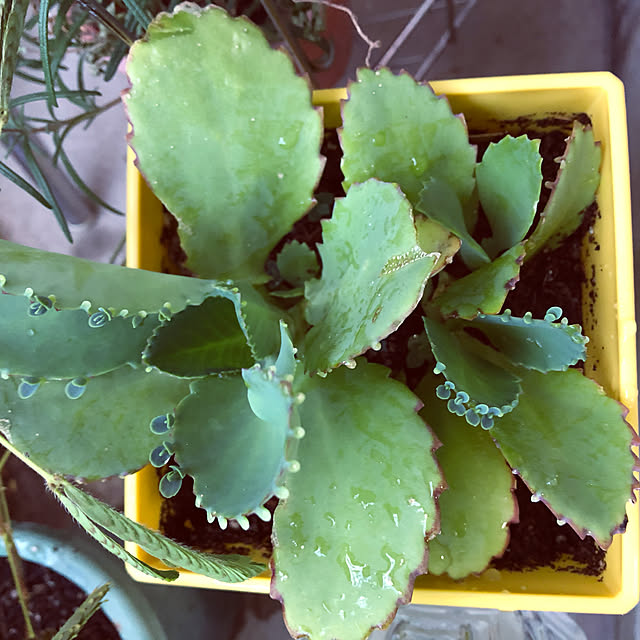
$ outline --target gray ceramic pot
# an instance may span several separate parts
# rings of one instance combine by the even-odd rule
[[[78,531],[60,531],[29,523],[18,523],[13,525],[14,540],[18,553],[22,559],[43,565],[59,573],[87,592],[107,582],[112,584],[102,608],[105,614],[114,624],[119,631],[122,640],[166,640],[166,635],[151,607],[140,591],[139,586],[128,578],[120,561],[113,557]],[[7,556],[4,542],[0,538],[0,556]]]

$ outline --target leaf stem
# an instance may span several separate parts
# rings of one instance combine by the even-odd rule
[[[16,128],[3,128],[3,133],[19,133],[25,135],[30,135],[34,133],[45,133],[54,132],[66,126],[74,126],[86,120],[91,119],[104,112],[121,102],[121,98],[119,97],[108,102],[101,106],[68,119],[51,121],[44,126],[27,130]]]
[[[36,636],[30,618],[28,606],[28,593],[24,579],[23,565],[20,557],[17,552],[13,538],[8,505],[5,493],[6,490],[0,474],[0,534],[4,542],[10,569],[16,589],[18,599],[23,615],[27,640],[35,640]],[[6,462],[8,456],[5,454],[2,459],[2,467]]]
[[[99,610],[110,587],[110,582],[98,587],[92,592],[87,597],[58,631],[52,640],[67,640],[75,638],[79,632],[87,623],[92,616]]]

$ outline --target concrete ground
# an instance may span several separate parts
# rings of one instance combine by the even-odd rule
[[[612,70],[624,80],[627,92],[634,212],[640,211],[640,112],[636,107],[640,98],[640,79],[634,63],[640,58],[639,0],[479,0],[469,11],[455,38],[425,74],[426,79],[572,71]],[[265,597],[144,585],[143,589],[171,638],[180,638],[186,632],[195,640],[214,637],[223,640],[280,640],[288,637],[280,618],[278,605]],[[124,233],[124,218],[96,208],[73,189],[66,194],[69,216],[82,223],[72,225],[74,244],[68,245],[51,214],[3,178],[0,184],[0,237],[32,246],[104,261],[114,254]],[[104,199],[124,212],[125,205],[125,117],[120,104],[100,116],[89,129],[69,141],[68,151],[85,181]],[[422,3],[418,0],[397,0],[392,5],[384,0],[351,0],[351,5],[366,34],[382,43],[371,58],[377,64]],[[8,487],[15,519],[39,521],[58,527],[74,526],[50,496],[45,493],[40,482],[14,460],[6,476],[19,480],[20,493]],[[438,0],[389,63],[394,70],[403,68],[416,73],[446,27],[445,0]],[[640,640],[635,616],[574,616],[590,640]],[[363,63],[367,47],[355,38],[347,69],[338,86],[353,76],[353,69]],[[116,505],[121,504],[121,481],[113,480],[94,486],[94,490]],[[104,96],[98,102],[109,102],[127,85],[121,74],[105,87],[96,81]],[[459,12],[466,8],[465,0],[455,2]]]

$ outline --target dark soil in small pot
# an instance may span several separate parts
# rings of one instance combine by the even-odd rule
[[[44,566],[27,561],[22,561],[25,582],[29,597],[29,608],[32,624],[38,640],[50,640],[88,595],[67,578]],[[0,639],[5,640],[23,640],[26,636],[24,628],[24,619],[11,574],[8,560],[3,556],[0,560]],[[121,636],[114,625],[100,609],[89,620],[77,637],[80,640],[119,640]]]
[[[567,525],[559,525],[555,516],[542,502],[533,502],[531,493],[519,478],[516,493],[519,510],[519,522],[510,525],[510,541],[502,556],[493,560],[490,566],[498,570],[526,571],[545,566],[591,576],[601,576],[606,566],[605,553],[589,538],[583,540]],[[519,317],[530,310],[534,317],[543,317],[550,306],[560,305],[570,323],[583,324],[582,286],[589,281],[581,260],[581,248],[585,238],[595,243],[590,232],[599,211],[594,203],[586,213],[582,226],[555,250],[541,253],[522,268],[518,285],[508,296],[505,306]],[[244,553],[250,546],[262,557],[271,552],[270,525],[252,515],[250,530],[245,532],[230,522],[228,530],[222,531],[216,523],[208,524],[205,511],[195,507],[191,484],[185,481],[177,496],[163,503],[160,526],[165,534],[186,544],[210,551]],[[499,124],[500,134],[470,131],[470,139],[479,149],[479,160],[490,142],[498,142],[506,133],[541,139],[543,185],[555,180],[558,167],[556,159],[562,156],[575,118],[585,124],[591,122],[585,114],[558,115],[541,121],[524,118]],[[316,195],[319,205],[300,221],[275,249],[266,270],[276,276],[275,257],[282,246],[293,239],[306,243],[313,248],[321,239],[321,219],[330,215],[332,198],[344,195],[341,184],[343,177],[339,167],[341,151],[336,132],[330,129],[325,135],[322,153],[328,158]],[[421,314],[419,309],[407,318],[398,331],[385,341],[380,351],[365,354],[369,359],[387,366],[396,374],[402,373],[411,388],[418,383],[425,370],[406,368],[407,341],[412,335],[424,332]],[[167,213],[163,242],[174,265],[181,265],[186,257],[179,248],[174,217]],[[543,187],[537,212],[542,211],[549,197],[550,189]],[[189,271],[179,266],[171,270],[188,275]],[[273,511],[278,501],[273,499],[267,506]],[[482,234],[483,215],[481,211],[478,231]],[[587,295],[592,302],[596,292],[592,289]],[[282,285],[276,280],[270,284],[276,288]]]

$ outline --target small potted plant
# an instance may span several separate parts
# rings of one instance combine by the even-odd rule
[[[158,489],[167,499],[177,494],[186,478],[193,483],[194,501],[215,529],[273,521],[270,577],[253,578],[247,589],[269,590],[280,601],[292,636],[361,638],[391,619],[399,603],[408,601],[418,574],[420,601],[495,606],[496,600],[474,600],[474,588],[490,596],[523,583],[520,575],[476,575],[504,550],[516,512],[514,473],[570,528],[606,547],[626,522],[625,508],[633,493],[634,435],[619,400],[635,408],[635,372],[607,378],[612,357],[604,336],[592,333],[590,345],[578,322],[562,313],[577,291],[532,313],[507,311],[505,302],[538,254],[562,243],[583,224],[604,172],[598,200],[604,219],[611,202],[612,137],[601,150],[606,123],[564,118],[569,134],[547,190],[542,189],[540,140],[512,134],[516,117],[552,109],[530,88],[496,116],[504,122],[479,160],[463,118],[455,116],[448,102],[406,76],[365,69],[340,97],[319,94],[328,127],[339,126],[339,98],[344,99],[340,135],[344,195],[335,191],[309,214],[322,168],[322,114],[311,105],[309,88],[282,52],[272,50],[255,27],[220,10],[186,4],[157,17],[129,55],[128,73],[133,85],[125,100],[132,127],[130,143],[149,185],[175,217],[191,277],[99,265],[0,243],[4,336],[0,414],[10,446],[39,470],[79,523],[105,541],[96,524],[145,549],[149,555],[117,551],[147,575],[176,579],[175,566],[186,569],[177,580],[188,585],[194,572],[234,584],[264,571],[264,565],[243,555],[214,555],[186,549],[97,503],[61,475],[92,477],[135,471],[147,458],[162,471]],[[442,89],[483,135],[494,132],[491,88],[472,92],[472,83],[463,91],[445,83]],[[592,299],[582,321],[590,329],[596,319],[630,342],[627,304],[613,324],[604,320],[613,293],[605,289]],[[634,566],[605,583],[619,611],[638,593]],[[127,509],[139,521],[160,502],[153,469]],[[573,114],[586,109],[565,97],[554,109]],[[624,223],[595,221],[595,240],[605,246],[601,231]],[[151,240],[132,220],[131,245]],[[542,595],[532,606],[548,602],[538,574],[529,584]],[[628,509],[631,544],[637,539],[636,510]],[[581,592],[571,580],[563,603]],[[630,259],[618,234],[619,261]],[[629,590],[611,585],[623,575]],[[517,595],[501,606],[519,608]],[[603,263],[591,255],[597,278]]]
[[[5,486],[0,476],[0,613],[0,632],[3,638],[22,637],[37,640],[51,639],[60,640],[98,636],[107,640],[163,640],[165,634],[155,615],[134,584],[127,581],[116,559],[103,551],[78,532],[58,531],[33,523],[25,522],[11,522]],[[10,454],[6,451],[0,460],[0,473]]]

